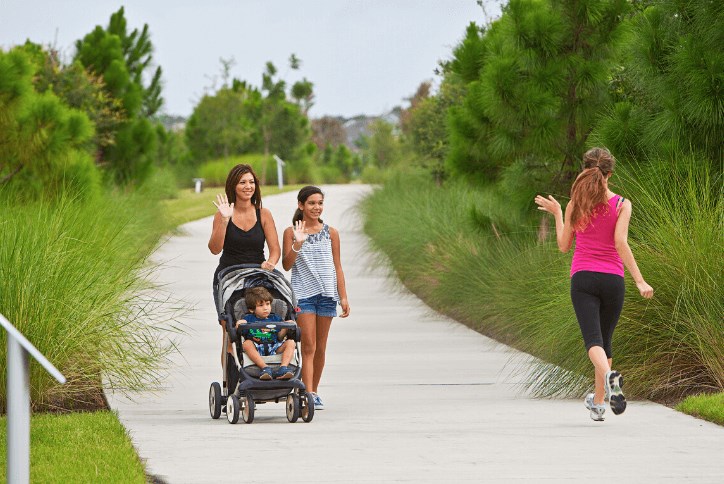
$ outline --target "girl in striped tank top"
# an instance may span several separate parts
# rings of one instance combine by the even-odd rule
[[[595,370],[595,392],[587,395],[583,401],[594,421],[603,421],[607,398],[614,414],[618,415],[626,409],[626,401],[622,392],[623,378],[620,373],[612,369],[612,336],[623,306],[624,294],[624,264],[634,280],[642,298],[652,298],[654,289],[643,279],[627,240],[628,228],[632,210],[631,202],[613,193],[608,186],[608,181],[613,171],[615,160],[608,150],[601,148],[593,148],[584,154],[584,170],[578,176],[571,189],[571,198],[565,210],[565,222],[560,204],[551,196],[547,198],[536,196],[535,201],[539,209],[554,214],[558,247],[563,252],[569,252],[575,238],[576,242],[571,269],[571,298],[587,351]]]
[[[324,195],[319,187],[307,186],[300,190],[297,197],[298,207],[293,218],[293,225],[285,230],[283,237],[282,264],[285,270],[291,270],[291,284],[298,301],[299,311],[296,320],[301,329],[302,378],[307,390],[313,394],[315,409],[320,410],[324,408],[317,391],[324,366],[327,341],[333,317],[337,316],[337,303],[343,308],[340,317],[347,317],[350,311],[340,256],[340,240],[338,231],[323,222],[321,218],[324,202]]]

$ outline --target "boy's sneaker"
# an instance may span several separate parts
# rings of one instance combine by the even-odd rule
[[[287,380],[293,377],[293,372],[286,366],[280,366],[275,373],[275,378],[278,379],[283,380]]]
[[[273,379],[273,371],[271,367],[267,366],[262,369],[259,378],[260,380],[264,380],[268,381]]]
[[[321,399],[316,393],[312,393],[314,406],[315,410],[322,410],[324,409],[324,405]]]
[[[622,414],[626,408],[626,399],[622,392],[623,378],[619,372],[612,370],[606,373],[604,381],[606,397],[609,401],[612,410],[615,415]]]

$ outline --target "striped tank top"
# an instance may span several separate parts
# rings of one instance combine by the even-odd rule
[[[308,235],[306,240],[297,256],[291,271],[291,285],[297,299],[303,299],[318,295],[326,296],[338,301],[337,280],[332,251],[332,244],[329,226],[325,223],[319,233]]]

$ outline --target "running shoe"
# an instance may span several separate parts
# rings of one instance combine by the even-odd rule
[[[604,421],[605,403],[601,404],[594,404],[594,393],[588,393],[584,400],[584,404],[590,412],[590,416],[592,420],[597,421]]]
[[[622,375],[617,371],[612,370],[606,373],[604,382],[606,397],[613,412],[616,415],[622,414],[625,410],[627,405],[625,397],[622,391],[623,381]]]
[[[605,404],[598,404],[592,403],[590,410],[590,418],[595,421],[605,421],[604,415],[606,408]]]

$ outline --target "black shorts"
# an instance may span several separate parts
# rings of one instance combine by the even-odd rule
[[[586,271],[579,271],[572,276],[570,293],[573,305],[587,351],[594,346],[599,346],[603,348],[608,358],[612,358],[611,342],[613,333],[619,319],[623,305],[625,291],[624,278],[615,274]]]

